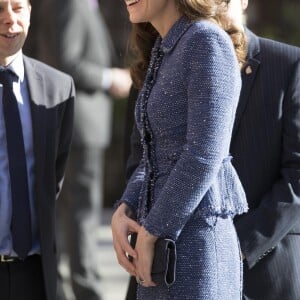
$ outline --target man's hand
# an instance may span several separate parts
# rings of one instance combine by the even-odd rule
[[[113,97],[120,98],[124,98],[128,97],[130,88],[132,84],[132,82],[130,74],[128,69],[113,68],[111,69],[112,73],[112,84],[109,90],[109,92]]]

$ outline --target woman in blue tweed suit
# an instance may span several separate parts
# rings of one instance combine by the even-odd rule
[[[237,175],[230,162],[229,148],[233,123],[241,86],[239,63],[242,63],[245,45],[243,35],[230,26],[225,17],[226,9],[228,1],[180,0],[125,0],[132,23],[142,23],[135,25],[135,46],[138,51],[138,61],[132,68],[133,79],[136,85],[141,88],[136,107],[136,123],[140,132],[143,149],[143,158],[132,176],[112,218],[112,228],[114,244],[119,263],[131,274],[136,276],[138,283],[137,299],[145,300],[172,299],[185,300],[236,300],[241,298],[241,260],[237,237],[232,221],[233,216],[247,211],[245,195]],[[151,279],[151,269],[154,251],[154,244],[158,237],[167,237],[176,241],[177,255],[176,281],[172,286],[156,285]],[[133,232],[137,232],[137,242],[134,250],[128,243],[128,235]],[[127,257],[127,253],[134,258],[132,264]],[[223,30],[225,26],[230,35]]]

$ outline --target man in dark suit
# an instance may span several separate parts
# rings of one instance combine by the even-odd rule
[[[300,178],[300,49],[289,45],[258,37],[247,29],[248,49],[247,61],[242,70],[242,89],[233,132],[231,147],[232,161],[239,175],[245,190],[249,204],[249,212],[237,218],[235,223],[241,246],[241,250],[244,256],[244,299],[267,300],[300,300],[300,294]],[[243,12],[248,4],[248,0],[231,0],[228,13],[237,26],[243,26]],[[128,175],[133,171],[141,154],[139,139],[135,130],[131,139],[131,155],[128,161]],[[135,285],[132,279],[127,298],[131,300],[135,299]],[[133,104],[128,115],[133,115]]]
[[[36,10],[33,15],[31,28],[33,32],[29,34],[31,40],[26,49],[30,55],[69,74],[73,77],[76,88],[76,97],[73,141],[66,173],[65,182],[58,208],[58,233],[62,235],[66,253],[69,259],[72,287],[76,300],[100,300],[102,291],[100,268],[97,257],[99,249],[97,243],[97,231],[100,225],[103,200],[103,185],[104,155],[111,138],[113,97],[126,97],[131,83],[130,75],[127,69],[112,68],[112,60],[114,51],[112,43],[98,5],[98,0],[34,0]],[[64,299],[62,293],[57,299]]]
[[[246,29],[248,40],[248,51],[247,62],[242,71],[242,90],[232,137],[231,150],[234,165],[240,177],[247,195],[250,211],[235,220],[236,227],[244,257],[244,293],[245,299],[276,300],[296,300],[300,299],[300,186],[300,48],[258,37]],[[233,6],[236,5],[238,9],[232,10],[234,15],[242,15],[248,4],[248,0],[231,0]],[[243,26],[240,21],[237,25]]]
[[[44,64],[23,55],[22,48],[27,35],[30,19],[31,6],[28,0],[0,0],[0,139],[1,143],[0,150],[1,161],[0,166],[0,300],[54,300],[56,293],[56,256],[55,233],[55,202],[60,191],[72,136],[74,99],[74,85],[71,77]]]

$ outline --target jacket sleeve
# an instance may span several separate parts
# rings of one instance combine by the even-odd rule
[[[288,87],[284,98],[283,111],[282,145],[281,168],[280,178],[276,181],[268,192],[262,198],[260,204],[257,208],[251,210],[240,218],[238,218],[235,224],[240,241],[242,251],[247,261],[249,267],[251,268],[268,253],[273,250],[280,241],[299,223],[300,209],[300,60],[298,60],[291,75]]]
[[[188,110],[187,117],[187,129],[186,142],[180,157],[171,172],[159,196],[146,219],[144,225],[149,232],[157,236],[166,236],[176,240],[193,213],[216,178],[223,160],[228,154],[233,120],[240,90],[240,74],[238,65],[230,39],[225,33],[215,30],[194,32],[187,39],[185,35],[185,56],[181,58],[184,63],[183,70],[183,78],[185,78]]]
[[[140,193],[144,180],[145,176],[145,172],[143,164],[143,160],[141,160],[139,164],[136,169],[135,169],[128,182],[125,190],[121,198],[117,201],[115,205],[116,207],[120,205],[122,203],[126,203],[130,208],[134,216],[135,215],[136,217],[137,213],[138,205]]]

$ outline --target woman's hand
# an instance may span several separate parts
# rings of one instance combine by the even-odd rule
[[[131,234],[140,230],[140,225],[129,217],[130,215],[130,210],[128,206],[123,202],[114,213],[112,217],[111,227],[112,229],[113,243],[117,258],[120,265],[129,273],[133,276],[136,276],[136,271],[135,267],[133,263],[129,261],[128,255],[132,256],[135,259],[137,255],[136,251],[132,248],[127,237]]]
[[[136,278],[137,282],[145,287],[155,286],[155,284],[152,280],[151,275],[151,271],[154,254],[154,247],[157,237],[149,233],[144,227],[140,227],[139,232],[138,230],[137,240],[135,248],[137,256],[134,261],[136,268]]]

